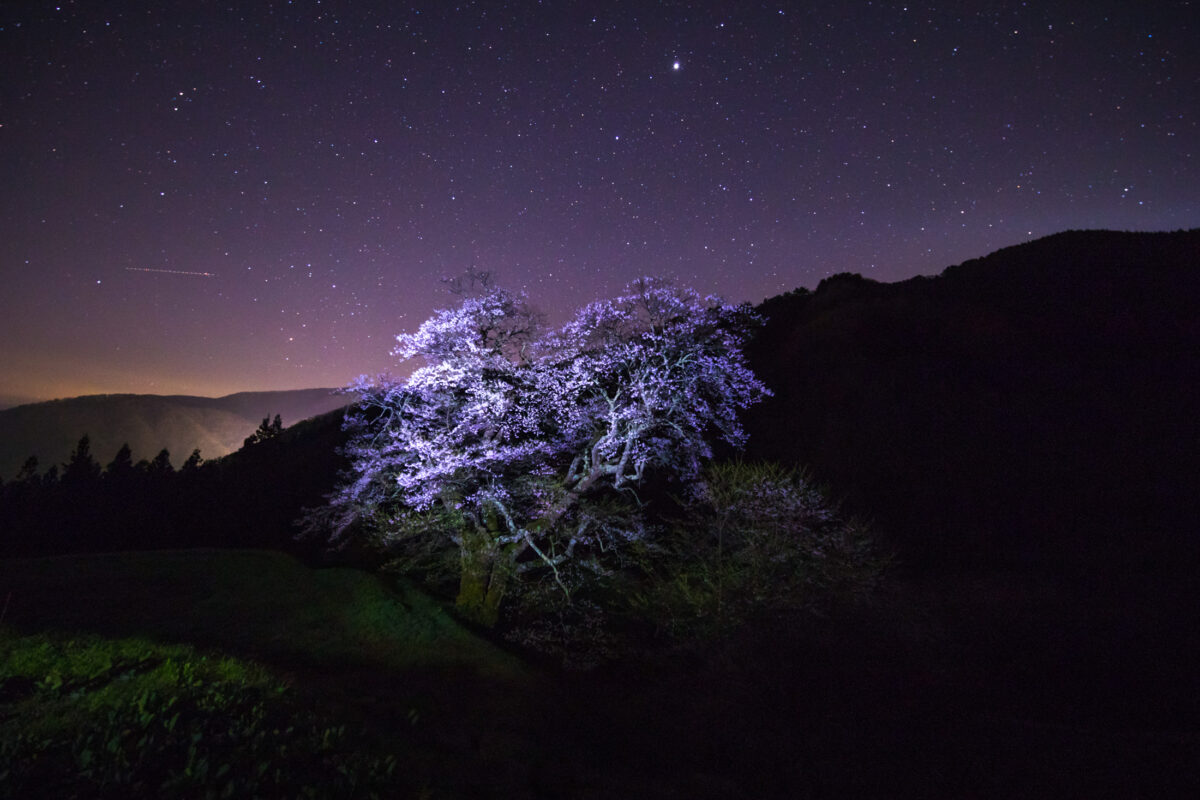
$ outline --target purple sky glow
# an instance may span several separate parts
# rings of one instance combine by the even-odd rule
[[[701,292],[754,302],[846,270],[889,282],[928,273],[1009,245],[1070,228],[1173,229],[1200,226],[1200,8],[1194,2],[788,3],[576,3],[188,2],[63,2],[10,3],[0,9],[0,396],[42,399],[105,392],[220,395],[237,391],[332,386],[393,367],[393,339],[451,300],[438,278],[475,267],[528,296],[554,320],[644,274],[671,276]]]

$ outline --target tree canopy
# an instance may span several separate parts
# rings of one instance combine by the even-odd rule
[[[352,388],[360,400],[347,418],[351,471],[325,511],[310,517],[310,525],[329,525],[337,535],[364,530],[382,542],[427,553],[458,552],[459,609],[483,623],[494,622],[503,597],[522,575],[548,576],[568,593],[581,569],[604,570],[606,557],[647,536],[637,491],[649,477],[697,479],[717,437],[737,447],[745,439],[737,414],[768,393],[744,362],[741,347],[759,320],[748,306],[735,306],[651,279],[641,279],[614,299],[588,304],[560,329],[548,329],[523,297],[495,288],[434,314],[415,333],[400,334],[394,355],[423,362],[406,380],[362,378]]]

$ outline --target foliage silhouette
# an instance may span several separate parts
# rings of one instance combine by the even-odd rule
[[[244,440],[243,446],[246,447],[276,438],[282,433],[283,427],[280,414],[276,414],[273,421],[269,417],[264,417],[260,425],[254,434]]]
[[[112,461],[105,467],[104,474],[105,479],[109,481],[128,481],[134,470],[134,465],[132,459],[132,452],[128,443],[124,443],[115,455]]]
[[[67,486],[74,488],[92,487],[100,479],[101,467],[95,460],[91,453],[89,436],[84,434],[72,452],[69,461],[64,465],[62,480]]]

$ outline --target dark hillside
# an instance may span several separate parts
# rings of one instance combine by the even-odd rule
[[[126,475],[104,477],[76,485],[40,480],[7,483],[0,496],[0,555],[38,555],[137,549],[156,549],[203,546],[228,547],[269,547],[320,560],[325,548],[317,542],[297,542],[295,522],[305,507],[320,505],[335,485],[337,472],[345,465],[337,450],[343,442],[341,408],[287,427],[273,437],[246,445],[234,453],[195,467],[163,472],[131,468]]]
[[[338,472],[347,465],[338,451],[345,442],[341,427],[345,409],[338,409],[286,428],[278,437],[244,447],[215,463],[205,465],[198,476],[203,485],[194,495],[197,512],[193,517],[201,522],[191,536],[193,542],[225,545],[271,547],[316,557],[325,549],[320,542],[298,542],[295,524],[304,508],[318,506],[335,487]],[[218,531],[225,538],[218,542],[205,542],[205,536]]]
[[[939,276],[883,285],[855,275],[833,276],[811,293],[802,290],[768,300],[760,308],[770,320],[750,351],[754,369],[777,394],[750,415],[750,456],[806,463],[847,498],[851,509],[872,515],[892,537],[910,566],[940,566],[1162,566],[1196,551],[1194,521],[1200,465],[1195,409],[1200,406],[1200,315],[1200,231],[1152,234],[1095,231],[1062,233],[949,268]]]

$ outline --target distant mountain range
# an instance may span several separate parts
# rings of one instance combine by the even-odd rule
[[[20,405],[42,402],[40,398],[16,395],[10,395],[0,394],[0,410],[2,410]]]
[[[89,435],[93,457],[103,466],[110,461],[124,442],[129,444],[134,460],[151,459],[165,447],[178,468],[196,447],[207,460],[236,451],[266,417],[280,416],[286,426],[348,404],[347,397],[327,388],[290,391],[238,393],[219,398],[122,394],[96,395],[28,404],[0,410],[0,478],[10,480],[32,454],[38,458],[40,471],[65,462],[83,434]]]

